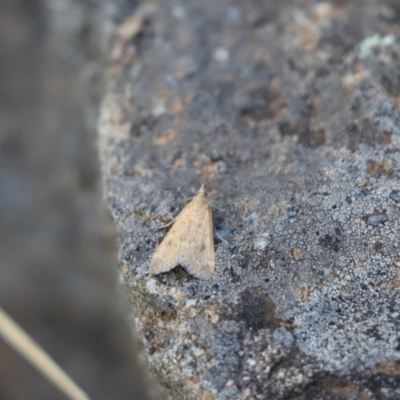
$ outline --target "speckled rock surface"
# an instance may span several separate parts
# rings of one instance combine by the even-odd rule
[[[188,1],[139,4],[134,14],[121,21],[110,46],[107,85],[99,127],[105,196],[119,232],[121,270],[130,294],[138,329],[154,374],[174,399],[400,399],[400,259],[399,255],[400,237],[400,119],[398,110],[400,97],[400,7],[397,2],[349,1]],[[160,276],[149,276],[148,262],[165,233],[154,229],[172,220],[186,203],[183,194],[191,197],[203,182],[208,190],[210,202],[219,208],[213,211],[215,230],[225,241],[215,238],[216,273],[209,281],[200,281],[179,268]]]

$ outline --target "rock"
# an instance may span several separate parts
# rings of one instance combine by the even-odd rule
[[[152,371],[174,399],[274,399],[305,398],[400,399],[399,219],[400,124],[398,59],[400,55],[398,9],[395,3],[364,2],[360,9],[358,1],[305,2],[212,1],[176,0],[152,7],[132,41],[121,43],[116,36],[113,46],[121,48],[119,59],[114,58],[107,75],[108,84],[100,120],[100,149],[106,200],[119,232],[121,270],[132,299],[132,310]],[[200,281],[179,268],[159,276],[149,276],[148,263],[166,231],[154,229],[171,221],[185,204],[184,195],[192,196],[202,183],[208,188],[216,231],[225,233],[224,240],[215,240],[216,273],[210,280]],[[392,40],[376,41],[366,49],[366,38],[382,32]]]

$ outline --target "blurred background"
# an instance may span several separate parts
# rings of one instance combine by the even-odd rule
[[[112,13],[112,8],[105,11],[101,1],[39,0],[0,0],[0,306],[20,324],[93,399],[147,399],[155,396],[147,394],[144,367],[138,362],[137,347],[133,338],[133,322],[128,322],[124,313],[124,299],[118,284],[115,237],[112,224],[103,205],[96,149],[96,125],[102,84],[101,47],[107,32],[105,12]],[[63,395],[0,339],[0,400],[65,399]]]

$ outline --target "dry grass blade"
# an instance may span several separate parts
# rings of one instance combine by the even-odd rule
[[[43,373],[48,379],[72,400],[89,400],[89,396],[72,381],[66,374],[50,357],[46,352],[42,349],[6,314],[4,310],[0,306],[0,336],[12,347],[26,359],[35,367]]]

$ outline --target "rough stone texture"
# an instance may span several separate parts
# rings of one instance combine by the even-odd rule
[[[108,84],[100,121],[100,144],[106,198],[119,232],[120,265],[132,298],[137,325],[153,372],[174,399],[400,399],[400,276],[399,272],[400,190],[400,120],[399,113],[400,3],[392,1],[258,1],[170,0],[157,4],[143,3],[118,26],[110,51]],[[215,229],[226,241],[215,239],[216,273],[209,281],[199,281],[180,269],[153,278],[148,272],[148,262],[165,232],[153,229],[173,219],[186,202],[181,192],[191,196],[203,182],[209,191],[211,203],[219,207],[213,211]]]
[[[0,5],[0,304],[56,361],[92,398],[98,400],[146,400],[151,399],[142,366],[138,361],[138,346],[132,339],[131,327],[125,317],[121,303],[122,294],[117,283],[115,233],[102,200],[95,143],[102,68],[100,44],[108,26],[104,1],[58,0],[1,0]],[[66,400],[66,396],[57,389],[0,338],[0,400]]]

